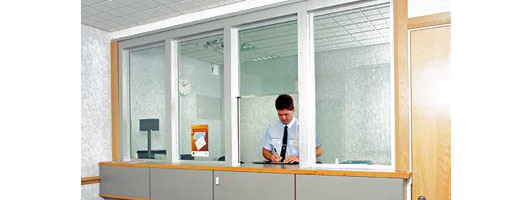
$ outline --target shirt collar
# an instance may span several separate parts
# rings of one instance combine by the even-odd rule
[[[296,122],[297,120],[294,116],[293,118],[286,126],[290,129]]]

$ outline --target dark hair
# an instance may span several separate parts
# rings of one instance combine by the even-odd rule
[[[294,106],[293,100],[291,96],[287,94],[282,94],[278,96],[275,102],[276,111],[277,110],[282,110],[284,109],[293,110]]]

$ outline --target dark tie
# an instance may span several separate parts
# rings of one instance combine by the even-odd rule
[[[283,162],[285,158],[287,144],[288,130],[287,132],[288,127],[286,126],[284,126],[283,138],[282,143],[282,147],[280,155],[282,157],[281,160]]]

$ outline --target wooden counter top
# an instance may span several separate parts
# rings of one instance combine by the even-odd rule
[[[311,168],[312,169],[305,168],[301,168],[297,165],[259,164],[242,164],[239,166],[228,166],[216,164],[174,164],[160,163],[138,162],[100,162],[98,166],[110,166],[133,167],[156,168],[178,169],[201,170],[226,171],[243,172],[268,173],[290,174],[311,175],[343,176],[360,177],[391,178],[396,178],[407,179],[412,176],[410,172],[387,171],[365,170],[335,169]]]

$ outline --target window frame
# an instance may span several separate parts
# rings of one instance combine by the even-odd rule
[[[353,164],[317,164],[316,161],[310,161],[309,165],[313,168],[329,168],[352,169],[384,170],[394,170],[396,165],[395,130],[396,132],[395,121],[395,112],[396,114],[395,106],[392,102],[396,102],[395,93],[395,79],[394,72],[395,74],[394,55],[394,33],[389,38],[390,49],[389,53],[390,59],[390,71],[389,75],[390,93],[390,123],[391,165],[375,165]],[[315,56],[316,55],[314,47],[314,18],[317,16],[346,11],[364,7],[386,3],[389,3],[391,8],[393,7],[393,1],[385,2],[387,1],[372,1],[364,3],[354,4],[346,6],[325,8],[312,11],[308,11],[310,36],[309,41],[309,54],[311,63],[309,64],[312,71],[311,76],[315,78],[311,80],[311,85],[316,85],[316,74]],[[315,119],[311,119],[311,124],[315,126],[311,128],[311,132],[307,135],[305,140],[313,144],[314,141],[309,141],[309,138],[315,138],[316,128],[316,117]],[[311,105],[315,105],[312,112],[315,112],[314,116],[316,116],[316,98],[312,98]],[[394,10],[390,8],[390,21],[393,22]],[[394,23],[391,23],[390,30],[394,31]],[[316,88],[311,88],[315,93],[313,97],[316,97]],[[311,91],[305,91],[308,93]],[[315,155],[314,153],[309,155]]]
[[[166,134],[166,163],[198,164],[211,161],[180,161],[178,154],[178,97],[178,93],[175,89],[176,80],[174,76],[178,77],[178,42],[185,38],[206,34],[216,31],[222,30],[224,37],[224,100],[225,134],[225,166],[239,166],[238,113],[237,98],[239,94],[239,29],[244,29],[269,21],[273,21],[283,17],[297,16],[298,30],[298,82],[300,131],[310,134],[300,134],[300,168],[333,168],[366,169],[359,165],[330,165],[316,164],[315,153],[315,120],[316,122],[314,49],[313,30],[313,16],[328,12],[336,12],[388,1],[374,0],[363,1],[337,0],[328,1],[290,1],[197,21],[127,37],[112,39],[119,44],[117,49],[119,73],[118,98],[118,109],[119,123],[112,126],[119,126],[119,131],[113,130],[113,134],[119,134],[119,145],[112,145],[119,147],[119,161],[130,161],[130,122],[125,118],[130,116],[128,98],[128,57],[129,51],[148,45],[162,42],[166,49],[166,69],[168,73],[166,83],[166,94],[168,117],[167,129],[172,134]],[[391,69],[391,97],[393,97],[391,105],[391,141],[392,163],[390,168],[373,167],[368,169],[385,170],[389,169],[398,170],[409,170],[409,155],[410,147],[405,151],[403,144],[409,145],[409,139],[408,126],[406,133],[397,127],[398,120],[408,122],[408,118],[399,115],[396,107],[404,101],[408,102],[408,95],[405,99],[401,98],[403,91],[402,84],[396,85],[402,75],[395,71],[396,61],[396,22],[406,25],[406,18],[401,17],[396,21],[395,0],[390,0],[391,10]],[[406,4],[399,2],[400,6],[397,10],[403,11],[406,17]],[[396,164],[398,155],[401,164]],[[400,70],[406,66],[400,66]]]

